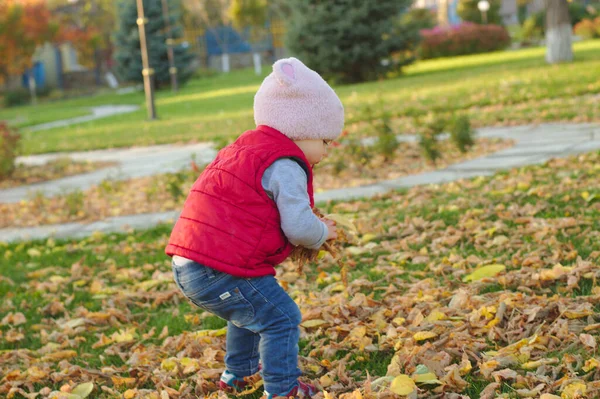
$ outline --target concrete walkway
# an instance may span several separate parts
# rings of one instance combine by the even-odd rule
[[[115,115],[133,112],[139,109],[139,106],[135,105],[101,105],[103,106],[92,107],[91,110],[92,114],[68,119],[60,120],[28,127],[26,130],[33,132],[50,129],[58,127],[63,127],[107,117]]]
[[[437,184],[474,176],[491,175],[500,170],[542,163],[552,158],[568,156],[600,149],[600,125],[594,124],[543,124],[545,125],[482,129],[478,131],[478,137],[512,139],[516,142],[514,147],[477,159],[455,164],[443,170],[428,172],[360,187],[339,189],[317,193],[314,198],[318,202],[369,197],[392,190],[426,184]],[[113,160],[122,160],[121,173],[130,177],[149,175],[170,171],[188,164],[192,154],[196,154],[198,162],[206,162],[214,157],[214,151],[209,144],[204,143],[188,146],[162,146],[68,154],[74,159]],[[51,236],[58,238],[87,236],[96,231],[109,232],[122,232],[129,228],[142,229],[149,228],[159,223],[172,221],[178,216],[178,210],[161,213],[124,216],[111,218],[86,224],[76,223],[42,226],[30,228],[14,228],[0,229],[0,241],[13,241],[44,238]],[[0,202],[9,202],[8,198],[18,201],[28,190],[19,193],[13,190],[0,191]],[[74,177],[73,184],[83,184],[93,173]],[[42,162],[50,156],[32,156],[25,160],[30,163]],[[403,141],[415,141],[415,136],[403,136]]]

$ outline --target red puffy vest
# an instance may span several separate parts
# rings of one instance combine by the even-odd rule
[[[307,188],[311,208],[314,204],[312,169],[303,152],[293,141],[275,129],[261,125],[255,130],[245,132],[232,144],[222,149],[212,163],[208,165],[193,185],[184,205],[183,210],[173,229],[165,252],[168,256],[178,255],[215,269],[235,276],[247,278],[276,274],[274,267],[286,259],[293,248],[281,230],[279,213],[275,202],[267,196],[261,182],[265,170],[279,158],[289,157],[300,161],[308,175]]]

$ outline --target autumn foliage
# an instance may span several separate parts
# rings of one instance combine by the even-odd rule
[[[504,27],[497,25],[480,25],[472,23],[464,23],[448,28],[444,28],[438,27],[431,29],[421,31],[422,40],[420,48],[420,55],[423,59],[480,53],[500,50],[506,47],[510,44],[510,37],[508,32]]]
[[[52,18],[50,11],[43,0],[2,0],[0,4],[0,55],[0,80],[11,74],[19,74],[31,65],[31,59],[36,47],[55,38],[59,28]]]

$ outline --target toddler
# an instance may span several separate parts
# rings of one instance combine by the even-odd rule
[[[254,114],[256,129],[243,133],[235,142],[219,151],[215,159],[202,173],[192,187],[170,237],[166,252],[172,259],[175,282],[184,295],[198,307],[227,320],[225,369],[219,387],[230,392],[242,391],[246,386],[244,378],[258,372],[260,362],[266,397],[309,397],[317,392],[315,387],[299,381],[298,354],[299,326],[302,316],[297,305],[277,282],[275,267],[288,257],[295,245],[317,250],[327,240],[337,238],[336,227],[332,221],[320,219],[313,214],[313,167],[326,155],[328,143],[341,135],[344,122],[344,109],[333,89],[316,73],[294,57],[275,62],[271,75],[266,77],[254,98]]]

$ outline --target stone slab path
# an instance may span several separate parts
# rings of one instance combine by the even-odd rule
[[[388,180],[365,186],[332,190],[317,193],[314,198],[318,202],[370,197],[392,190],[427,184],[438,184],[455,180],[480,176],[491,175],[500,170],[543,163],[552,158],[562,157],[596,150],[600,150],[600,124],[544,124],[532,126],[488,128],[478,130],[478,137],[510,139],[515,140],[515,146],[484,157],[452,165],[445,169]],[[34,190],[42,190],[47,194],[75,188],[84,189],[115,173],[114,178],[126,178],[152,175],[177,170],[188,165],[192,156],[196,157],[198,163],[211,161],[216,152],[207,142],[184,146],[169,145],[117,150],[109,150],[67,154],[74,159],[119,161],[121,165],[113,170],[105,170],[25,187],[0,191],[0,202],[14,202],[24,198]],[[5,242],[45,238],[51,236],[58,238],[87,236],[97,231],[106,232],[122,232],[128,229],[143,229],[176,219],[178,210],[162,213],[121,216],[90,223],[73,223],[25,228],[12,228],[0,229],[0,240]],[[57,154],[34,156],[18,159],[26,164],[45,163]],[[402,141],[417,141],[416,136],[400,136]]]

